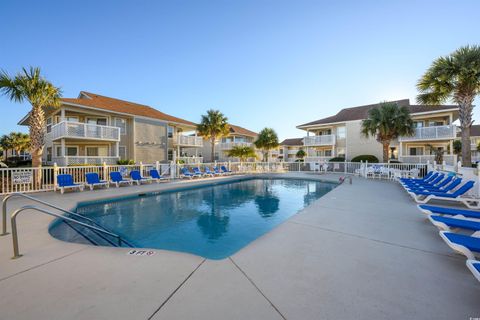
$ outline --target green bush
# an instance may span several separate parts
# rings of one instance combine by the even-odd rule
[[[352,158],[351,162],[359,162],[363,161],[363,162],[367,161],[370,163],[378,163],[379,161],[377,157],[373,155],[360,155],[353,158]]]
[[[389,160],[389,163],[403,163],[401,161],[397,160]]]
[[[331,162],[344,162],[345,160],[345,158],[343,157],[336,157],[332,158],[328,161]]]
[[[123,159],[125,160],[118,160],[117,163],[119,165],[135,165],[135,161],[133,160],[129,160]]]

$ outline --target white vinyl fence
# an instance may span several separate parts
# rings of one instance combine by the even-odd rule
[[[109,180],[110,172],[119,171],[123,176],[128,177],[132,170],[139,170],[144,177],[150,176],[150,170],[155,169],[163,176],[170,179],[176,179],[180,177],[181,169],[185,167],[192,171],[194,167],[199,167],[202,172],[207,166],[212,172],[214,167],[224,166],[233,173],[244,174],[269,173],[298,172],[349,174],[368,178],[389,179],[406,176],[423,176],[428,169],[426,164],[387,163],[381,164],[350,162],[332,162],[314,163],[292,162],[227,162],[184,164],[162,164],[158,162],[152,164],[122,165],[110,165],[106,164],[95,166],[53,166],[37,168],[0,168],[0,194],[8,194],[14,192],[32,192],[53,190],[55,187],[57,174],[71,174],[76,183],[85,183],[85,173],[97,172],[102,180]]]

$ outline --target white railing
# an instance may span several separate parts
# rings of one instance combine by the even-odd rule
[[[430,140],[439,140],[452,139],[456,138],[456,125],[445,125],[443,126],[434,126],[428,127],[416,128],[414,135],[410,136],[403,136],[399,138],[399,141],[407,141]]]
[[[335,139],[335,135],[321,135],[317,136],[307,136],[303,138],[304,140],[304,145],[307,146],[315,146],[330,145],[334,145],[336,140]]]
[[[253,145],[253,143],[249,142],[223,142],[225,143],[220,143],[217,145],[218,149],[223,150],[229,150],[236,146],[241,146],[252,147]]]
[[[66,156],[64,157],[54,157],[52,162],[56,163],[62,166],[79,165],[83,165],[87,164],[92,165],[100,165],[104,163],[109,164],[116,164],[120,158],[115,156]]]
[[[325,162],[329,161],[329,160],[334,157],[328,156],[306,156],[308,157],[304,157],[304,162]]]
[[[399,156],[399,160],[402,162],[407,163],[425,163],[429,162],[432,163],[436,160],[434,155],[419,155],[417,156]],[[447,165],[455,165],[457,162],[457,156],[455,155],[443,155],[443,162],[444,160]]]
[[[67,121],[63,121],[59,123],[52,126],[51,137],[52,140],[63,138],[73,138],[90,139],[99,140],[120,141],[120,129],[116,127],[98,125],[85,123]]]
[[[203,163],[203,157],[200,157],[193,156],[189,157],[177,157],[177,161],[184,162],[182,163],[189,164],[194,164]]]
[[[288,150],[287,154],[292,155],[296,155],[300,149],[295,149],[297,150]]]
[[[76,183],[85,183],[85,173],[97,172],[102,180],[109,180],[110,172],[119,171],[123,176],[128,177],[132,170],[140,170],[143,176],[148,177],[151,169],[156,169],[165,177],[172,179],[180,178],[180,169],[184,167],[191,169],[198,166],[203,172],[207,166],[212,170],[223,165],[234,173],[245,174],[280,172],[306,172],[337,173],[345,175],[352,174],[365,177],[392,179],[403,176],[420,176],[426,173],[427,165],[423,163],[394,163],[378,164],[351,162],[331,162],[317,163],[295,162],[223,162],[188,164],[161,164],[157,162],[153,164],[119,165],[105,165],[54,166],[38,168],[0,168],[0,194],[6,194],[14,192],[32,192],[54,190],[57,174],[71,174]]]
[[[179,135],[175,135],[173,139],[174,143],[177,145],[184,146],[199,147],[203,147],[203,138],[201,137],[193,136]]]

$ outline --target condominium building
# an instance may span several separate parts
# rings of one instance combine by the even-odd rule
[[[257,133],[242,127],[235,125],[229,124],[229,134],[218,141],[215,146],[215,154],[213,160],[211,154],[211,142],[207,140],[204,141],[204,145],[201,150],[201,154],[203,157],[204,162],[223,161],[234,161],[239,160],[234,158],[228,157],[227,152],[235,146],[246,146],[255,148],[254,143],[257,137]],[[261,153],[257,152],[257,156],[261,157]]]
[[[287,162],[294,162],[300,159],[297,156],[298,151],[303,150],[304,150],[305,146],[304,148],[303,138],[289,138],[291,139],[287,139],[283,140],[280,144],[279,151],[279,160],[281,160]]]
[[[198,149],[203,147],[203,138],[195,136],[196,123],[166,114],[149,106],[87,92],[82,90],[77,98],[62,98],[60,108],[46,108],[46,138],[43,159],[44,164],[72,165],[85,164],[113,164],[122,159],[131,159],[137,162],[151,163],[155,161],[166,162],[181,154],[183,149]],[[28,125],[29,113],[18,123],[22,125]]]
[[[307,153],[306,162],[319,162],[326,161],[333,157],[343,157],[349,160],[358,155],[374,155],[381,161],[383,156],[382,145],[373,137],[366,138],[361,133],[362,121],[368,117],[368,111],[373,108],[379,107],[380,103],[342,109],[335,115],[300,125],[296,128],[307,131],[303,139],[303,144]],[[458,118],[458,106],[452,105],[411,105],[408,99],[392,101],[400,106],[408,107],[415,126],[415,135],[399,137],[391,143],[389,155],[389,159],[412,163],[425,162],[434,160],[435,149],[444,151],[444,160],[451,165],[457,160],[453,152],[453,142],[456,138],[457,128],[454,123]]]
[[[478,147],[480,143],[480,125],[472,125],[471,128],[470,133],[471,147],[471,151],[472,163],[476,163],[480,161],[480,150]],[[461,138],[461,134],[459,131],[458,136],[459,141]]]

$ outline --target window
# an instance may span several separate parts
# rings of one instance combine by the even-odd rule
[[[127,124],[125,119],[121,118],[115,118],[114,126],[120,128],[120,134],[122,135],[126,135],[126,124]]]
[[[410,147],[409,150],[409,155],[414,156],[424,155],[423,154],[423,147]]]
[[[174,132],[174,127],[170,126],[167,126],[167,137],[169,138],[173,138]]]
[[[87,122],[88,124],[92,124],[106,126],[107,124],[107,119],[105,118],[87,118]]]
[[[414,122],[414,127],[417,128],[422,128],[424,126],[424,122],[422,121],[414,121],[413,124]]]
[[[167,156],[167,160],[169,161],[173,161],[173,157],[174,153],[173,149],[168,149]]]
[[[324,151],[325,157],[331,157],[332,155],[332,150],[326,150]]]
[[[108,156],[108,148],[104,146],[100,147],[86,147],[86,155],[92,157]]]
[[[346,135],[346,130],[345,126],[340,126],[342,127],[337,127],[336,131],[336,135],[337,139],[345,139]]]
[[[78,147],[74,146],[66,146],[65,149],[66,156],[77,156],[78,154]],[[61,146],[57,146],[56,149],[56,156],[59,157],[63,156],[62,153],[62,148]]]
[[[117,155],[121,158],[119,159],[126,160],[127,160],[127,150],[126,146],[119,146],[119,155]]]
[[[52,147],[48,147],[46,148],[47,154],[47,156],[46,157],[48,162],[52,161]]]
[[[429,121],[429,126],[443,126],[444,124],[444,122],[442,121]]]
[[[46,131],[47,133],[51,132],[52,124],[52,118],[50,117],[46,119]]]

